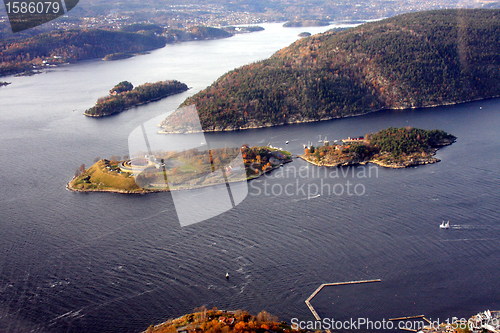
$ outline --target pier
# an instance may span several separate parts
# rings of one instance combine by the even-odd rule
[[[425,321],[425,315],[417,315],[415,316],[411,316],[396,318],[392,318],[388,320],[393,321],[397,321],[406,320],[415,319],[419,319],[423,318]]]
[[[315,319],[319,321],[322,319],[321,318],[310,302],[323,288],[331,286],[351,285],[358,284],[371,283],[380,282],[383,280],[379,279],[373,279],[375,280],[370,280],[350,281],[346,282],[328,283],[322,284],[307,298],[305,302],[307,306],[315,318]],[[331,333],[331,331],[330,330],[326,330],[327,333]]]

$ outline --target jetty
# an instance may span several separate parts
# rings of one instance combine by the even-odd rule
[[[322,284],[306,299],[305,303],[315,318],[315,319],[319,321],[322,319],[314,308],[311,303],[312,300],[323,288],[331,286],[352,285],[369,283],[382,282],[382,280],[380,279],[375,279],[371,280],[367,280],[351,281],[346,282],[326,283]],[[331,333],[331,331],[330,330],[326,330],[327,333]]]
[[[421,319],[428,320],[425,317],[425,315],[417,315],[415,316],[408,316],[406,317],[392,318],[388,320],[393,321],[399,321],[404,320],[417,319]]]

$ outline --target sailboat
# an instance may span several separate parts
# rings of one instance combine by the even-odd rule
[[[449,229],[450,227],[450,222],[449,220],[445,222],[444,220],[443,220],[439,227],[441,229]]]

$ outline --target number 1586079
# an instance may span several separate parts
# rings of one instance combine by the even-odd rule
[[[64,11],[59,1],[6,1],[5,3],[6,9],[8,14],[56,14],[63,13]]]

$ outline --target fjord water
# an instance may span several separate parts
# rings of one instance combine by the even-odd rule
[[[142,123],[174,110],[185,98],[208,85],[226,71],[243,64],[262,59],[293,41],[301,30],[319,32],[327,28],[285,29],[276,24],[265,24],[266,31],[215,41],[203,41],[171,45],[146,55],[114,62],[91,61],[64,67],[32,77],[4,79],[13,84],[0,89],[0,159],[2,167],[0,174],[0,332],[137,332],[154,323],[189,312],[199,306],[258,311],[264,309],[288,321],[295,316],[303,320],[314,319],[303,301],[322,283],[381,278],[378,284],[325,289],[312,302],[321,316],[343,319],[354,317],[386,318],[422,314],[434,319],[470,315],[487,308],[500,309],[499,258],[499,153],[500,101],[496,99],[453,106],[407,111],[385,111],[348,119],[229,133],[208,134],[209,139],[222,145],[256,144],[284,147],[298,155],[304,143],[318,141],[318,135],[332,139],[361,135],[391,126],[410,126],[442,129],[459,137],[456,143],[439,151],[440,163],[397,171],[367,166],[344,168],[339,176],[297,160],[250,184],[250,194],[239,206],[212,219],[181,229],[169,193],[160,193],[143,196],[102,193],[85,194],[66,191],[65,185],[82,162],[90,165],[95,158],[128,154],[127,139],[130,132]],[[188,92],[104,119],[86,119],[81,113],[118,81],[127,80],[137,84],[175,78],[193,88]],[[326,191],[336,184],[344,185],[349,180],[363,195],[337,195]],[[439,230],[438,225],[444,219],[451,220],[451,230]],[[278,194],[286,185],[290,195]],[[229,271],[230,281],[223,277]]]

